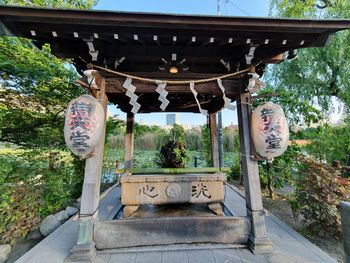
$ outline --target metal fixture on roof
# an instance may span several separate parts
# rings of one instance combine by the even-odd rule
[[[172,53],[170,62],[163,58],[160,59],[165,63],[159,66],[159,70],[163,71],[167,71],[172,74],[176,74],[180,72],[178,71],[188,71],[189,67],[183,63],[187,62],[186,61],[186,59],[182,59],[181,61],[177,61],[177,55],[176,53]]]

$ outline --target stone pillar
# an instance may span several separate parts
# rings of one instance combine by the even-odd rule
[[[241,93],[237,100],[238,119],[240,139],[240,147],[245,193],[247,214],[251,221],[251,231],[248,242],[248,246],[254,254],[258,254],[271,252],[272,248],[272,243],[267,236],[265,224],[265,217],[262,202],[259,173],[258,170],[258,165],[257,161],[251,159],[251,144],[250,121],[252,107],[249,93]]]
[[[134,134],[133,130],[134,126],[134,113],[128,112],[130,113],[127,113],[126,132],[125,137],[125,169],[128,170],[132,168],[133,162],[134,141]]]
[[[213,167],[218,167],[220,166],[219,159],[218,137],[217,134],[217,128],[216,113],[210,113],[209,116],[209,127],[210,131],[211,147],[211,156]]]
[[[98,208],[100,196],[100,184],[102,171],[103,151],[104,153],[105,134],[106,126],[104,123],[103,130],[103,134],[100,141],[93,152],[91,157],[86,159],[84,178],[81,200],[79,219],[79,229],[77,241],[77,245],[73,247],[70,254],[64,262],[91,262],[96,255],[96,250],[93,235],[93,229],[94,223],[98,218]],[[108,101],[105,92],[105,79],[98,75],[97,71],[93,71],[92,73],[98,84],[92,93],[94,97],[100,101],[104,107],[105,113],[104,119],[106,119],[107,105]]]
[[[345,263],[350,263],[350,202],[348,202],[343,201],[340,205],[341,219],[342,229],[342,233],[344,245],[345,259]]]

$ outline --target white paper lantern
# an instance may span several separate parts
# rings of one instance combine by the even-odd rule
[[[69,102],[65,118],[64,135],[65,141],[70,150],[76,155],[84,158],[93,151],[100,140],[102,135],[105,116],[104,109],[99,101],[90,95],[83,95]]]
[[[289,134],[288,124],[285,117],[283,110],[280,106],[271,102],[267,102],[259,106],[252,114],[251,129],[251,133],[254,144],[257,152],[260,156],[265,157],[269,159],[282,155],[288,146]]]

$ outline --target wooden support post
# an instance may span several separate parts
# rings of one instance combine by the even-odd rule
[[[249,247],[254,254],[269,253],[272,249],[272,243],[268,237],[267,238],[265,223],[265,217],[262,202],[259,173],[258,170],[258,165],[257,161],[251,159],[251,143],[250,120],[252,108],[251,104],[250,93],[242,93],[237,100],[238,117],[240,140],[240,147],[245,195],[246,200],[247,214],[251,221],[251,231],[248,243]]]
[[[213,167],[218,167],[220,166],[219,157],[218,138],[217,134],[217,130],[216,113],[213,113],[209,114],[209,127],[210,131],[211,147],[211,156]]]
[[[133,161],[134,141],[134,134],[133,130],[134,126],[134,113],[128,112],[130,113],[127,113],[126,132],[125,137],[125,169],[128,170],[132,168]]]
[[[94,150],[92,156],[86,159],[84,178],[81,201],[79,220],[79,230],[78,234],[77,245],[73,247],[70,254],[64,262],[92,262],[92,261],[96,255],[96,251],[93,233],[94,223],[97,219],[98,215],[98,210],[100,195],[100,186],[105,138],[106,122],[105,122],[102,128],[103,130],[102,137]],[[104,108],[105,113],[104,118],[106,120],[107,105],[108,101],[105,91],[105,79],[99,76],[97,72],[95,72],[95,77],[99,84],[97,89],[93,96],[100,101]]]
[[[224,166],[224,159],[223,142],[223,137],[222,120],[222,111],[219,111],[217,115],[218,117],[218,144],[219,162],[219,166],[222,167]]]

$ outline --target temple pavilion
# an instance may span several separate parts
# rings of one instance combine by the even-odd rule
[[[96,256],[96,250],[101,250],[152,245],[202,243],[232,244],[247,247],[255,254],[270,253],[273,249],[273,244],[267,235],[261,193],[257,160],[250,134],[251,95],[265,85],[260,79],[268,64],[285,63],[296,57],[299,49],[325,46],[332,35],[338,31],[350,28],[350,20],[312,20],[165,14],[53,9],[0,6],[0,34],[32,39],[34,45],[39,48],[44,44],[50,44],[53,54],[61,58],[71,58],[82,78],[76,81],[101,102],[106,111],[107,103],[113,104],[128,115],[125,142],[125,169],[121,179],[121,202],[123,206],[111,220],[97,221],[99,207],[104,135],[94,151],[86,160],[84,183],[82,193],[77,242],[66,262],[90,262]],[[155,112],[191,112],[208,116],[211,138],[213,166],[205,171],[161,169],[151,171],[133,168],[133,127],[135,114]],[[239,125],[241,159],[244,181],[246,209],[246,216],[237,216],[223,204],[225,193],[225,169],[219,164],[216,119],[216,113],[224,108],[230,108],[232,102],[236,102]],[[178,212],[164,214],[155,212],[150,218],[143,218],[139,210],[178,203]],[[181,212],[181,206],[189,211],[198,207],[205,210],[205,217]]]

